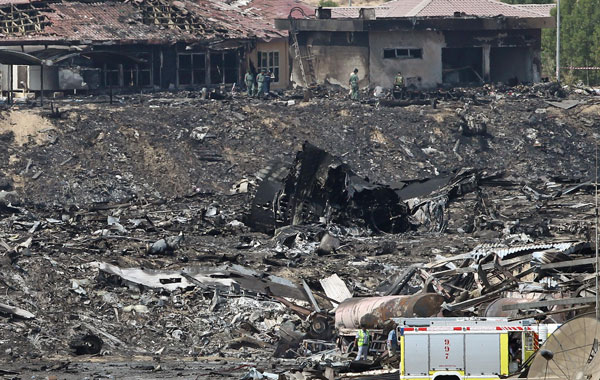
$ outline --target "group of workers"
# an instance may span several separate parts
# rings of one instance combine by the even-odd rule
[[[355,68],[350,76],[349,83],[351,90],[351,99],[357,101],[359,100],[358,70],[359,69]],[[396,75],[394,79],[394,87],[393,89],[395,97],[398,93],[401,97],[404,93],[405,89],[405,82],[401,72],[399,71]]]
[[[360,329],[357,333],[355,337],[354,344],[358,351],[355,361],[363,360],[367,360],[367,358],[370,342],[371,344],[371,336],[367,329],[366,329],[365,325],[361,325]],[[396,329],[394,325],[390,323],[385,326],[384,331],[384,336],[387,332],[386,346],[388,355],[391,357],[395,356],[398,351],[398,341]]]
[[[271,80],[275,79],[271,71],[264,68],[255,76],[249,68],[246,74],[244,80],[247,90],[247,95],[254,97],[262,97],[270,92],[270,86]]]

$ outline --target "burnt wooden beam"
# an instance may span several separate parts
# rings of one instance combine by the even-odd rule
[[[566,261],[556,262],[558,263],[543,264],[541,267],[542,270],[555,269],[575,266],[582,265],[592,265],[596,263],[596,259],[594,258],[584,258],[586,259],[581,259]]]

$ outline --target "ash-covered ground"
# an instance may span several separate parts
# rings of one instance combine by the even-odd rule
[[[99,261],[125,268],[179,270],[185,267],[213,267],[236,264],[298,283],[302,279],[318,291],[319,280],[337,272],[354,295],[374,295],[377,287],[412,263],[429,261],[437,255],[465,253],[479,244],[590,239],[593,232],[593,180],[600,115],[600,99],[582,90],[567,90],[563,97],[556,96],[556,86],[546,84],[513,88],[469,88],[442,95],[436,105],[385,106],[374,100],[352,103],[339,93],[323,91],[309,102],[277,98],[261,101],[240,96],[217,100],[202,100],[196,92],[122,96],[114,106],[86,96],[55,101],[60,112],[17,105],[0,113],[0,303],[29,311],[34,318],[21,318],[9,312],[0,313],[0,376],[24,379],[56,375],[60,378],[240,378],[253,366],[275,374],[298,366],[302,359],[273,358],[283,328],[302,332],[307,322],[267,295],[243,294],[233,297],[218,296],[201,288],[170,291],[133,286],[105,275],[97,270]],[[305,140],[340,158],[359,175],[375,183],[390,184],[433,177],[469,168],[495,180],[479,184],[477,190],[451,199],[445,207],[443,229],[424,224],[400,235],[350,230],[333,225],[312,226],[336,236],[341,241],[335,252],[317,254],[319,240],[307,229],[290,243],[249,229],[248,218],[260,170],[274,162],[291,163]],[[100,355],[76,355],[70,345],[75,337],[91,333],[104,341]],[[179,240],[172,251],[149,255],[149,247],[162,237]],[[565,110],[546,101],[578,100],[576,106]]]

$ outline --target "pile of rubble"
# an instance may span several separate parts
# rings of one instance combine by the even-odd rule
[[[14,373],[29,373],[18,364],[33,360],[44,362],[76,361],[77,355],[141,355],[168,369],[168,358],[183,356],[199,360],[207,377],[243,377],[251,366],[266,377],[290,371],[321,375],[327,366],[337,372],[351,370],[353,354],[345,352],[343,343],[364,315],[342,317],[345,308],[361,296],[372,302],[386,296],[387,306],[418,315],[505,315],[515,318],[537,316],[559,321],[589,308],[593,279],[594,159],[600,104],[594,95],[545,84],[530,87],[461,89],[415,94],[400,105],[373,98],[354,104],[331,88],[305,102],[294,91],[265,101],[232,96],[206,100],[196,93],[123,96],[112,106],[83,98],[56,101],[54,113],[16,108],[4,111],[0,135],[0,241],[0,324],[4,333],[0,343],[0,355]],[[375,329],[388,317],[374,306],[364,304]],[[29,121],[15,130],[16,119]]]

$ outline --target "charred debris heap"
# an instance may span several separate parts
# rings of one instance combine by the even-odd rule
[[[266,371],[279,373],[291,368],[303,368],[321,374],[328,366],[338,372],[350,370],[354,354],[346,352],[359,323],[367,323],[376,335],[383,332],[383,323],[391,316],[507,316],[560,322],[593,306],[594,261],[590,244],[594,182],[585,178],[586,147],[574,151],[573,176],[545,174],[541,181],[530,180],[526,173],[538,170],[519,161],[505,170],[464,167],[430,176],[379,184],[355,173],[366,172],[360,161],[337,157],[306,142],[292,162],[270,165],[256,177],[240,181],[230,195],[219,197],[203,188],[176,199],[147,198],[89,205],[45,206],[21,200],[9,185],[0,192],[0,243],[3,254],[0,269],[0,285],[7,296],[0,300],[1,328],[0,353],[8,361],[39,358],[49,353],[174,355],[234,357],[257,365],[277,361],[282,369]],[[407,140],[397,149],[413,163],[426,156],[464,164],[468,155],[498,149],[499,134],[491,115],[504,114],[503,100],[497,95],[446,100],[457,123],[458,145],[429,147],[431,135],[420,145]],[[545,115],[564,103],[555,98],[557,106],[538,100],[527,106],[529,122],[523,132],[523,162],[540,156],[561,157],[559,152],[562,130],[578,139],[578,130]],[[210,150],[217,128],[205,128],[199,138],[193,127],[187,134],[175,128],[171,135],[188,136],[206,161],[222,159]],[[40,184],[56,168],[42,167],[33,160],[17,167],[28,181]],[[107,127],[97,134],[88,129],[89,119],[82,121],[92,141],[85,149],[105,141],[115,144]],[[231,133],[248,130],[253,119],[232,106],[235,111],[222,111],[241,125]],[[98,199],[121,194],[121,183],[106,183]],[[68,135],[56,134],[43,153],[60,150]],[[338,111],[376,109],[376,103],[351,106],[341,102]],[[403,112],[416,121],[423,109],[411,105]],[[80,161],[74,153],[69,160],[61,156],[57,170]],[[174,104],[183,100],[158,99],[180,113]],[[534,126],[542,120],[549,123],[548,132]],[[230,106],[244,101],[227,98],[222,103]],[[587,117],[585,128],[594,128],[593,115]],[[286,104],[279,112],[301,112]],[[139,145],[145,131],[140,130],[135,143]],[[336,146],[324,138],[323,146]],[[99,172],[107,178],[115,173]],[[280,107],[279,99],[269,106]],[[76,194],[76,187],[64,190]],[[414,257],[413,250],[425,255]],[[244,169],[249,174],[258,168]]]

